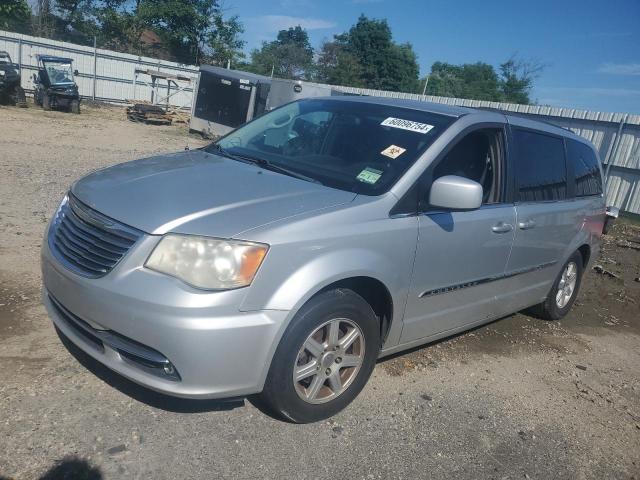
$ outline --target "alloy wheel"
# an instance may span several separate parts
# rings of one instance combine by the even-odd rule
[[[353,321],[343,318],[336,318],[322,324],[309,335],[299,350],[293,369],[293,378],[295,389],[299,397],[306,402],[314,404],[324,403],[333,400],[345,391],[353,382],[357,375],[364,360],[365,350],[365,343],[364,336],[360,328]]]
[[[571,299],[575,290],[578,269],[576,264],[573,262],[569,262],[563,271],[558,287],[556,295],[556,305],[561,309],[567,305]]]

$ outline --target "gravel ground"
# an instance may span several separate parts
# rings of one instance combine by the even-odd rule
[[[640,275],[639,227],[620,224],[608,238],[598,265],[615,276],[587,272],[579,299],[570,316],[559,322],[543,322],[519,313],[454,338],[381,361],[364,391],[350,407],[329,421],[308,425],[292,425],[270,418],[248,401],[233,404],[176,400],[154,394],[116,376],[75,349],[67,349],[59,340],[40,302],[39,249],[47,221],[72,180],[96,168],[156,153],[202,145],[203,141],[179,127],[154,127],[127,122],[120,108],[86,108],[81,115],[0,107],[0,366],[0,425],[0,477],[22,479],[45,478],[293,478],[414,479],[418,478],[573,479],[640,479],[640,283],[633,280]]]

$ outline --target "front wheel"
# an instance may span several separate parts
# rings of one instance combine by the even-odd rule
[[[260,395],[263,404],[276,415],[296,423],[307,423],[323,420],[339,412],[355,399],[365,385],[373,370],[379,352],[380,340],[379,322],[370,305],[360,296],[348,289],[336,289],[316,295],[302,307],[283,336],[274,356],[263,391]]]
[[[71,100],[69,109],[71,113],[78,114],[80,113],[80,104],[79,100]]]

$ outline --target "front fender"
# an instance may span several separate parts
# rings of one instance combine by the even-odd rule
[[[279,285],[260,301],[265,309],[288,310],[297,310],[315,294],[330,284],[342,280],[355,277],[370,277],[383,283],[391,293],[394,300],[394,305],[399,305],[395,296],[405,294],[409,276],[405,269],[396,267],[390,258],[370,250],[352,248],[330,252],[311,259],[291,272],[284,282]]]

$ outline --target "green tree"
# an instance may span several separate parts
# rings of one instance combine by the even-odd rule
[[[276,40],[271,42],[263,42],[262,47],[251,52],[251,71],[265,75],[270,75],[273,70],[274,76],[292,79],[311,79],[313,72],[313,50],[310,44],[307,32],[300,25],[279,32]]]
[[[522,104],[530,104],[530,94],[534,81],[544,69],[544,65],[536,60],[522,60],[513,55],[509,60],[500,65],[501,79],[501,88],[503,101],[508,102]]]
[[[242,50],[246,42],[240,38],[241,34],[245,32],[243,25],[239,20],[238,16],[233,16],[226,20],[220,15],[216,15],[213,21],[213,30],[210,34],[207,44],[211,51],[206,55],[207,63],[223,66],[234,65],[246,57]]]
[[[320,53],[318,64],[318,76],[320,80],[343,85],[360,86],[376,89],[412,92],[417,91],[419,70],[416,56],[410,43],[398,44],[393,41],[392,32],[386,20],[370,19],[361,14],[356,24],[351,27],[349,31],[336,36],[332,42],[325,42]]]
[[[89,43],[94,35],[99,34],[99,28],[93,15],[94,9],[94,4],[93,0],[57,0],[55,4],[55,10],[58,21],[58,37],[62,39],[82,43]]]
[[[163,41],[176,60],[186,63],[199,63],[206,43],[210,33],[212,17],[220,13],[218,4],[216,0],[141,0],[137,8],[136,15],[144,26],[153,30]]]
[[[534,81],[545,66],[536,61],[525,61],[513,56],[500,66],[500,74],[498,74],[493,66],[483,62],[479,62],[472,64],[454,65],[442,62],[436,62],[432,65],[431,73],[428,77],[428,84],[426,92],[429,95],[480,100],[527,104],[531,102],[529,96]]]
[[[499,78],[493,66],[482,62],[472,64],[454,65],[442,62],[435,62],[432,66],[428,81],[427,94],[431,95],[460,98],[493,101],[498,101],[502,100]]]
[[[345,49],[343,45],[335,41],[328,41],[323,44],[317,61],[316,68],[317,80],[328,84],[358,87],[364,87],[365,85],[362,79],[362,66],[356,57]]]
[[[0,28],[7,30],[23,33],[28,32],[30,25],[31,11],[26,1],[27,0],[3,0],[0,4]]]

